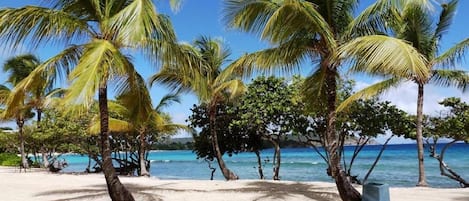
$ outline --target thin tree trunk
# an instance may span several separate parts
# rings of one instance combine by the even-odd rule
[[[364,178],[362,183],[365,184],[369,176],[377,164],[381,157],[383,152],[384,152],[385,149],[390,140],[395,136],[393,135],[391,135],[385,142],[382,147],[379,153],[371,167],[368,171],[365,177]]]
[[[325,147],[329,156],[328,173],[331,177],[335,179],[336,185],[339,192],[340,196],[343,201],[361,201],[361,196],[359,192],[353,187],[351,183],[348,179],[346,173],[341,169],[340,162],[339,144],[338,137],[336,134],[336,130],[335,126],[336,122],[336,100],[337,96],[336,92],[337,88],[336,78],[337,74],[337,70],[333,67],[326,61],[323,61],[322,66],[327,71],[326,76],[327,109],[326,128],[326,134],[325,141],[326,139]]]
[[[238,176],[228,169],[222,157],[222,154],[219,147],[218,141],[218,137],[216,131],[216,104],[210,104],[209,109],[210,128],[211,140],[212,145],[215,152],[215,155],[221,171],[226,180],[237,180]]]
[[[347,175],[350,176],[351,176],[351,170],[355,160],[358,155],[371,138],[366,138],[365,142],[361,143],[360,142],[366,137],[361,136],[360,137],[355,147],[353,155],[350,161],[349,166],[347,171]]]
[[[274,164],[273,171],[274,175],[273,176],[273,180],[280,180],[279,177],[279,173],[281,162],[280,147],[279,142],[273,139],[269,138],[269,140],[273,145],[275,149],[274,156]]]
[[[259,177],[262,181],[264,178],[264,176],[262,167],[262,163],[261,159],[260,152],[261,151],[257,150],[253,152],[255,153],[257,158],[258,168]]]
[[[450,168],[444,161],[444,156],[447,149],[454,144],[458,140],[453,140],[445,145],[441,151],[441,154],[439,155],[436,154],[436,144],[435,142],[431,151],[431,156],[439,161],[439,164],[440,174],[458,182],[459,182],[460,186],[464,188],[465,188],[469,187],[469,182],[468,182],[464,179],[457,173]]]
[[[24,142],[24,132],[23,134],[24,119],[22,118],[18,118],[16,122],[19,130],[20,149],[21,161],[21,166],[26,169],[27,168],[29,168],[29,165],[26,156]]]
[[[146,168],[146,162],[145,158],[146,148],[145,134],[145,130],[143,129],[141,129],[140,134],[140,150],[139,154],[140,168],[140,176],[145,176],[149,177],[150,175],[147,169]]]
[[[46,148],[44,146],[41,149],[41,153],[42,157],[43,165],[44,168],[48,168],[50,164],[49,164]]]
[[[419,176],[417,186],[428,186],[425,175],[424,160],[423,136],[422,131],[423,133],[423,113],[424,85],[420,83],[418,85],[418,93],[417,108],[417,112],[416,133],[416,137],[418,154]]]
[[[101,129],[100,137],[101,145],[101,151],[103,163],[102,162],[102,167],[106,181],[109,195],[113,201],[133,201],[135,200],[130,192],[125,187],[120,181],[116,174],[115,170],[112,163],[111,152],[109,137],[109,117],[107,101],[107,88],[106,83],[101,83],[98,94],[99,98],[100,123]]]
[[[41,123],[42,114],[42,110],[41,108],[37,108],[36,110],[37,114],[37,128],[39,129],[41,128],[40,121]]]

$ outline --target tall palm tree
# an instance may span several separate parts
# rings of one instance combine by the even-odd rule
[[[64,99],[66,103],[72,105],[76,104],[90,107],[97,90],[98,96],[101,130],[100,135],[103,170],[111,200],[134,200],[133,196],[121,183],[116,174],[112,164],[111,153],[109,142],[109,120],[107,100],[108,87],[110,83],[117,85],[117,94],[130,90],[134,90],[136,103],[144,98],[145,92],[139,92],[135,74],[137,73],[131,61],[129,53],[133,50],[139,50],[148,58],[157,58],[156,53],[174,43],[175,38],[170,21],[164,16],[158,14],[152,0],[53,0],[48,7],[34,6],[28,6],[20,8],[6,8],[0,9],[0,43],[14,49],[18,43],[27,42],[34,47],[49,42],[70,45],[62,51],[40,65],[22,82],[15,89],[15,95],[8,98],[8,102],[14,102],[22,96],[20,92],[37,85],[40,79],[45,75],[49,82],[56,81],[56,78],[69,72],[68,79],[71,83],[70,88]],[[152,108],[141,108],[148,111]],[[172,57],[178,57],[174,53]]]
[[[195,41],[193,46],[186,44],[181,44],[182,48],[186,50],[185,52],[190,55],[191,60],[186,62],[186,65],[182,66],[169,62],[163,62],[163,66],[160,72],[154,75],[150,79],[151,84],[159,82],[165,84],[174,89],[189,91],[198,96],[200,102],[206,104],[209,115],[211,143],[218,163],[221,171],[226,180],[233,180],[238,179],[238,176],[228,169],[222,157],[222,154],[218,143],[218,139],[215,127],[217,115],[216,108],[219,103],[227,100],[241,94],[245,89],[244,84],[232,73],[232,69],[228,68],[222,69],[227,60],[230,55],[230,50],[223,46],[222,41],[205,37],[201,37]]]
[[[20,147],[21,163],[24,168],[28,168],[29,166],[26,156],[24,144],[23,127],[25,123],[26,119],[31,118],[31,108],[29,104],[31,100],[31,94],[35,94],[41,86],[39,86],[31,91],[26,92],[23,95],[24,98],[18,100],[17,102],[9,104],[6,101],[7,99],[12,93],[11,89],[4,85],[0,85],[0,104],[5,105],[5,109],[0,116],[1,119],[15,119],[18,129],[19,139],[20,143]],[[21,81],[29,75],[40,63],[38,59],[34,56],[30,54],[26,54],[24,55],[16,56],[11,58],[7,60],[3,66],[3,71],[9,74],[7,81],[6,81],[10,86],[15,87]]]
[[[304,93],[308,95],[311,104],[318,105],[322,104],[326,109],[327,125],[324,139],[324,143],[328,158],[328,173],[335,181],[340,195],[343,200],[361,200],[361,195],[351,184],[340,164],[341,151],[340,138],[335,128],[337,99],[337,79],[340,73],[341,60],[337,57],[339,46],[350,40],[352,36],[350,30],[354,28],[353,11],[358,5],[358,0],[330,0],[326,1],[320,0],[225,0],[225,19],[229,27],[231,27],[258,34],[272,44],[271,48],[246,55],[235,62],[245,74],[250,74],[253,68],[270,71],[278,69],[282,72],[291,72],[309,60],[313,63],[312,73],[305,81]],[[386,67],[397,66],[401,68],[383,68],[379,62],[369,62],[363,61],[367,66],[366,71],[372,71],[394,72],[403,74],[407,73],[405,68],[410,68],[414,63],[406,62],[396,63],[388,62]],[[361,34],[366,34],[366,30],[375,30],[371,25],[359,30]],[[415,72],[425,74],[425,71],[421,70]],[[398,44],[405,43],[401,41],[394,41]],[[413,52],[408,47],[407,52]],[[419,62],[418,67],[424,66]]]
[[[374,15],[388,15],[388,23],[382,25],[382,33],[388,33],[389,36],[407,41],[408,42],[401,45],[406,46],[412,46],[421,56],[415,57],[410,54],[400,56],[395,54],[393,57],[387,57],[388,60],[410,60],[423,63],[427,72],[426,76],[414,73],[414,69],[409,69],[410,73],[406,75],[390,73],[383,74],[392,77],[383,81],[370,86],[357,93],[344,102],[345,105],[359,98],[367,98],[406,81],[411,81],[418,85],[416,129],[416,136],[418,154],[419,174],[417,186],[427,186],[424,165],[424,154],[422,130],[423,116],[424,86],[430,83],[446,87],[455,86],[461,89],[465,90],[469,83],[469,75],[467,71],[460,70],[456,70],[456,66],[463,56],[469,45],[469,38],[465,39],[442,53],[441,53],[441,40],[443,36],[449,29],[453,18],[457,9],[458,0],[452,0],[447,3],[440,4],[440,8],[436,9],[434,7],[433,1],[405,1],[399,4],[394,4],[389,0],[375,2],[369,9],[381,8],[379,12],[374,12]],[[389,41],[390,39],[384,36],[375,36],[371,37],[360,37],[343,46],[345,52],[344,56],[354,56],[358,62],[352,68],[361,68],[363,64],[359,61],[382,57],[379,51],[372,52],[369,50],[376,50],[377,46],[384,41]],[[403,52],[403,46],[392,46],[388,44],[382,47],[390,53],[396,53]],[[363,20],[357,21],[357,24],[366,24],[368,19],[374,17],[366,14],[358,17]],[[340,110],[344,107],[340,105]]]

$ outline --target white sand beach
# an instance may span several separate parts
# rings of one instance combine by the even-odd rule
[[[274,200],[303,201],[331,201],[340,200],[333,183],[319,182],[298,182],[282,181],[278,182],[266,180],[262,181],[255,180],[223,181],[193,180],[161,180],[150,178],[128,177],[120,177],[121,181],[132,191],[136,199],[140,201],[160,200],[177,201],[189,200],[194,201],[247,201],[254,200],[261,201]],[[76,201],[106,201],[110,200],[107,193],[103,174],[84,174],[80,175],[64,174],[54,174],[42,171],[33,171],[25,173],[21,173],[12,168],[0,168],[0,200],[11,201],[63,201],[67,200]],[[441,189],[412,187],[414,188],[390,188],[391,201],[465,201],[469,200],[469,189]]]

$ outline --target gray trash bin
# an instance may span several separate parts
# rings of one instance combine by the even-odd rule
[[[368,183],[363,186],[362,201],[390,201],[389,187],[388,184],[376,183]]]

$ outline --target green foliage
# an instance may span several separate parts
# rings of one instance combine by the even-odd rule
[[[77,116],[70,114],[65,114],[55,109],[46,109],[44,112],[44,116],[41,122],[35,122],[39,125],[32,125],[25,128],[26,138],[29,147],[35,150],[45,149],[47,150],[65,153],[66,152],[83,153],[87,153],[85,147],[88,146],[87,142],[87,138],[91,137],[88,132],[89,122],[91,118],[91,114],[84,114]]]
[[[437,117],[433,117],[430,121],[432,125],[429,130],[432,133],[429,135],[435,139],[442,137],[449,138],[453,139],[457,141],[462,141],[469,142],[469,124],[466,122],[469,122],[469,105],[466,103],[460,100],[460,98],[451,97],[443,100],[440,104],[448,108],[450,110],[440,115],[442,116]]]
[[[217,118],[215,125],[220,150],[222,154],[227,154],[230,156],[250,148],[245,146],[247,138],[245,134],[241,128],[236,126],[228,126],[234,121],[239,119],[237,113],[232,112],[234,108],[233,105],[220,103],[217,106],[216,114]],[[201,131],[193,135],[194,142],[193,149],[199,158],[205,158],[212,161],[216,156],[214,150],[213,144],[211,142],[211,137],[209,121],[209,116],[207,108],[204,104],[198,106],[194,105],[191,109],[192,113],[188,120],[190,124],[189,126]]]
[[[395,105],[391,105],[390,101],[381,102],[376,99],[370,99],[368,100],[359,100],[352,104],[349,110],[345,115],[346,122],[349,132],[357,134],[361,136],[375,137],[386,134],[386,131],[391,131],[395,136],[409,135],[413,128],[412,120],[407,114],[407,113],[399,109]]]
[[[305,122],[305,118],[302,114],[303,104],[299,101],[295,95],[295,89],[293,85],[288,85],[283,78],[267,77],[257,77],[248,87],[248,91],[240,99],[237,112],[240,114],[240,120],[232,123],[238,126],[247,128],[256,132],[256,134],[268,139],[278,139],[288,134],[293,134],[299,132],[305,126],[300,124]]]
[[[17,151],[17,147],[19,143],[18,140],[17,133],[1,132],[0,133],[0,152],[7,152],[14,153]]]
[[[8,153],[0,153],[0,166],[18,166],[21,162],[21,157],[17,156],[16,154]]]

